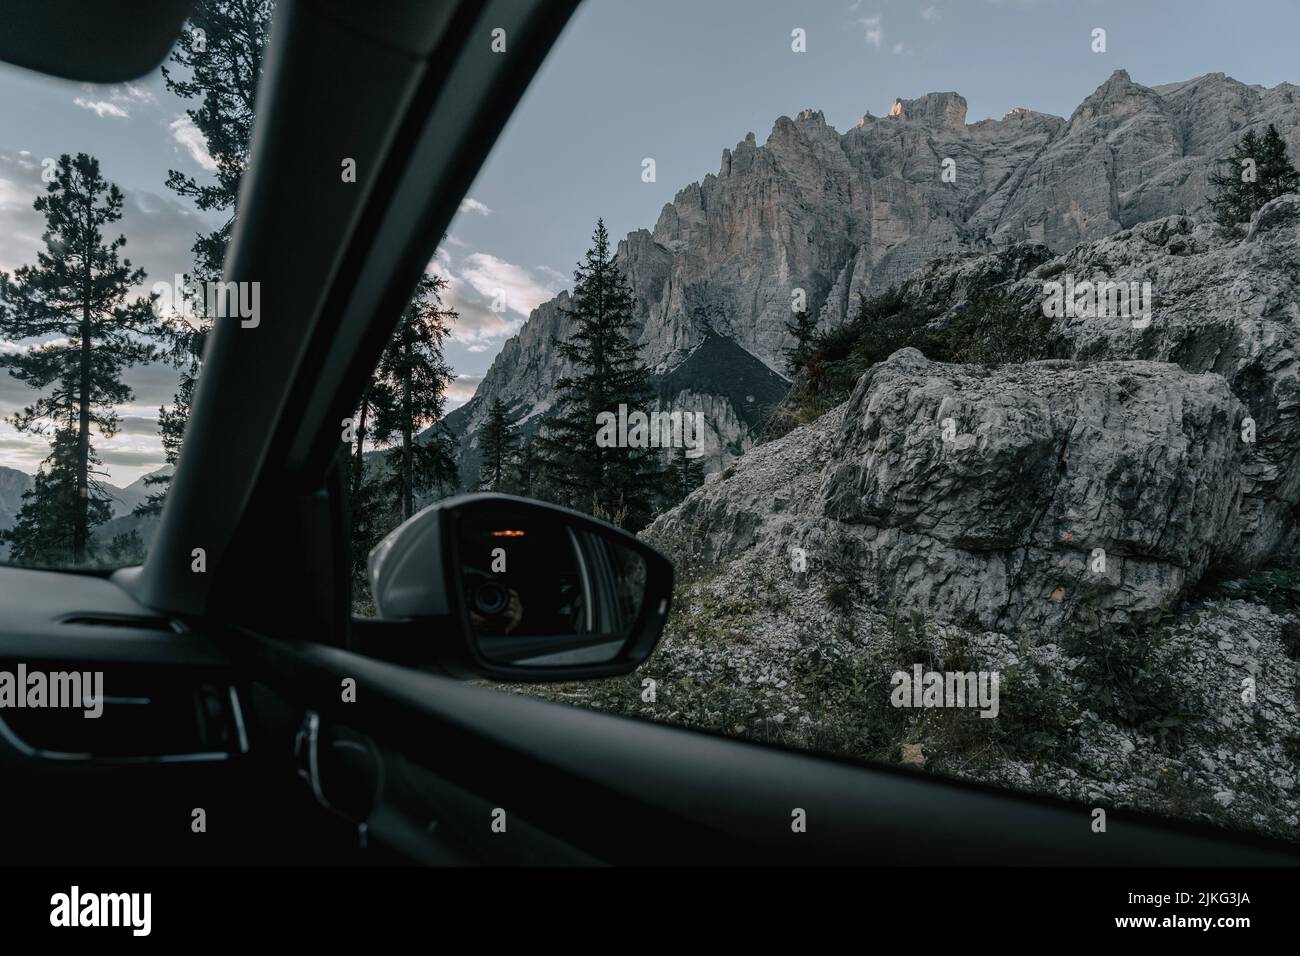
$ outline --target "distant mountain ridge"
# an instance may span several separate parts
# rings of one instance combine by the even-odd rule
[[[1039,241],[1058,253],[1144,222],[1178,214],[1205,216],[1208,173],[1246,129],[1275,123],[1293,156],[1300,156],[1300,88],[1287,82],[1266,90],[1217,73],[1159,86],[1143,86],[1119,69],[1067,118],[1016,108],[1000,119],[966,124],[966,100],[954,91],[898,100],[887,117],[866,114],[856,126],[840,134],[814,109],[778,119],[762,146],[751,133],[733,149],[723,150],[719,172],[682,189],[663,209],[653,230],[638,229],[618,244],[618,261],[636,293],[638,312],[635,334],[664,404],[695,410],[707,395],[708,466],[715,471],[753,443],[748,397],[713,390],[714,370],[691,358],[712,334],[735,346],[727,361],[760,365],[780,381],[793,291],[801,288],[821,328],[834,326],[850,315],[860,295],[895,285],[938,256],[1005,248],[1022,241]],[[462,437],[462,472],[467,484],[477,478],[477,433],[496,397],[529,419],[546,413],[558,378],[571,370],[553,346],[571,331],[562,311],[570,305],[567,291],[535,309],[518,334],[505,343],[470,402],[448,415],[447,424]]]

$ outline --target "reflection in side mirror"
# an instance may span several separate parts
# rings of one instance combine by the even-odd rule
[[[415,619],[457,627],[464,639],[464,661],[472,672],[505,679],[572,679],[626,673],[646,658],[657,642],[666,618],[673,580],[671,564],[655,550],[616,527],[563,508],[504,495],[486,494],[449,499],[422,511],[391,534],[371,554],[370,575],[376,606],[382,616]]]
[[[644,558],[618,542],[567,522],[560,516],[543,510],[534,516],[500,515],[486,509],[464,515],[457,523],[456,546],[470,631],[484,657],[494,662],[526,666],[601,663],[615,659],[631,635],[645,598],[646,578]]]

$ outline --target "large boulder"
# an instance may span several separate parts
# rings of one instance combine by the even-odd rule
[[[1108,619],[1124,619],[1166,606],[1236,541],[1244,452],[1238,429],[1247,412],[1218,375],[1191,375],[1174,365],[1148,362],[1038,362],[992,369],[931,363],[913,349],[902,350],[864,375],[849,401],[819,488],[825,515],[865,528],[867,572],[876,591],[890,601],[950,616],[966,613],[991,628],[1058,625],[1084,604]]]
[[[784,551],[854,580],[879,602],[1005,631],[1020,627],[1046,635],[1080,615],[1111,622],[1137,619],[1175,602],[1239,538],[1245,445],[1238,431],[1246,410],[1218,374],[1191,374],[1169,363],[1044,361],[995,369],[934,363],[905,348],[865,374],[847,403],[812,424],[755,449],[649,528],[648,537],[708,564],[744,559],[758,549]]]

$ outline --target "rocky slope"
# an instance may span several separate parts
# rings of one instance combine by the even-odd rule
[[[832,547],[842,570],[877,601],[1006,630],[1060,626],[1082,604],[1119,621],[1167,606],[1236,540],[1243,448],[1236,429],[1245,411],[1219,375],[1189,375],[1173,364],[1040,362],[994,369],[933,364],[913,349],[905,349],[865,374],[848,403],[817,421],[756,449],[652,526],[651,535],[693,545],[691,557],[708,565],[763,552],[823,556]]]
[[[910,348],[869,369],[844,405],[776,441],[761,445],[657,521],[648,532],[711,566],[799,548],[814,556],[833,546],[839,563],[880,602],[1007,631],[1023,626],[1044,634],[1076,618],[1081,608],[1104,623],[1137,620],[1177,603],[1208,569],[1250,568],[1295,558],[1300,494],[1300,195],[1265,205],[1242,240],[1179,216],[1144,224],[1045,261],[1031,248],[935,261],[908,288],[908,295],[935,315],[931,325],[943,327],[983,282],[1017,299],[1025,310],[1041,309],[1049,281],[1150,280],[1154,297],[1148,325],[1115,315],[1059,317],[1052,326],[1064,359],[990,368],[932,363]]]
[[[1039,643],[1021,636],[891,614],[844,590],[836,568],[811,566],[809,574],[792,574],[787,555],[755,550],[747,560],[723,564],[682,587],[664,639],[652,658],[632,675],[607,682],[508,688],[575,704],[767,742],[904,766],[1077,801],[1081,827],[1090,824],[1095,806],[1116,815],[1134,809],[1300,841],[1300,615],[1234,594],[1238,587],[1198,602],[1157,630],[1119,637],[1109,651],[1135,651],[1138,660],[1113,682],[1099,678],[1098,649],[1075,646],[1066,633],[1047,633]],[[898,709],[890,705],[891,675],[918,663],[928,669],[997,672],[1001,679],[998,718],[985,721],[970,709]]]
[[[1142,279],[1154,287],[1149,324],[1114,315],[1060,316],[1051,327],[1058,359],[989,368],[935,363],[906,348],[867,370],[846,402],[812,422],[753,449],[651,525],[644,536],[676,557],[689,578],[664,647],[636,676],[662,689],[657,703],[636,697],[639,684],[588,693],[592,705],[867,758],[890,760],[1103,806],[1152,810],[1300,840],[1300,574],[1296,574],[1300,304],[1300,195],[1266,204],[1240,238],[1179,215],[1149,222],[1053,256],[1041,242],[933,261],[907,286],[905,296],[941,330],[983,289],[994,288],[1029,310],[1042,310],[1048,282]],[[935,670],[997,671],[1004,681],[1000,719],[987,721],[960,710],[900,711],[888,705],[891,673],[916,663]],[[1255,422],[1255,441],[1243,441],[1242,422]]]
[[[752,133],[722,156],[719,172],[681,190],[663,210],[653,231],[637,230],[620,243],[618,255],[638,297],[637,333],[645,359],[663,377],[675,372],[713,333],[739,346],[736,358],[757,379],[770,369],[772,391],[780,391],[781,356],[794,289],[804,290],[809,308],[824,327],[843,321],[861,293],[897,283],[940,255],[1003,248],[1019,242],[1040,242],[1050,254],[1174,213],[1195,217],[1205,209],[1207,172],[1246,128],[1276,123],[1294,155],[1300,155],[1300,88],[1285,83],[1268,90],[1216,74],[1164,86],[1146,88],[1119,70],[1066,119],[1017,108],[1001,119],[966,124],[966,100],[951,91],[900,101],[884,118],[867,114],[857,126],[840,134],[815,110],[779,119],[761,146]],[[493,398],[501,397],[523,414],[544,412],[558,377],[568,371],[553,353],[553,340],[565,335],[562,296],[537,308],[518,335],[507,342],[472,401],[449,417],[449,424],[462,435],[472,480],[476,433]],[[716,391],[707,371],[703,381],[674,381],[661,400],[682,408],[711,393],[716,420],[709,465],[719,469],[753,441],[743,408],[752,392]]]

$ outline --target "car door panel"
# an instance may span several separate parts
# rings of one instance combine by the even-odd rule
[[[1296,853],[1271,844],[1112,810],[1105,838],[1092,831],[1090,808],[1011,794],[898,769],[869,767],[529,698],[385,663],[322,645],[248,636],[249,667],[296,705],[372,739],[383,761],[383,779],[370,826],[373,838],[420,862],[776,863],[1125,865],[1143,864],[1295,865]],[[792,813],[804,810],[807,832],[794,832]],[[355,680],[355,701],[344,702],[341,687]],[[505,832],[493,831],[500,811],[504,811]]]

